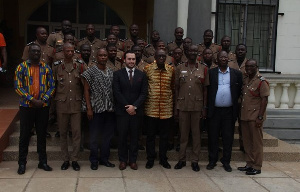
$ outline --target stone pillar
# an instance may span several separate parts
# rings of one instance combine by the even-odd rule
[[[289,98],[288,95],[288,88],[290,85],[289,83],[285,83],[283,84],[282,85],[283,88],[282,95],[280,100],[280,104],[281,103],[279,108],[282,109],[288,109]]]
[[[183,38],[185,38],[187,35],[187,30],[188,16],[189,12],[188,14],[189,8],[189,0],[178,0],[178,14],[177,27],[182,27],[184,30],[184,34]]]
[[[153,29],[158,31],[160,33],[160,37],[164,42],[168,42],[174,40],[174,30],[177,26],[177,19],[178,7],[177,0],[154,0],[154,8],[153,25]]]
[[[300,109],[300,83],[297,83],[295,84],[296,88],[296,93],[294,101],[294,105],[293,108],[296,109]]]
[[[270,94],[268,98],[268,102],[267,107],[269,109],[275,109],[275,87],[278,85],[275,83],[271,83],[269,84],[270,88]]]
[[[189,0],[188,18],[187,29],[188,30],[187,35],[188,37],[192,38],[194,44],[202,43],[203,39],[203,34],[206,29],[211,29],[211,15],[212,1],[210,0]]]

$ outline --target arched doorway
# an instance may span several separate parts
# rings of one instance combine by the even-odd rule
[[[26,38],[25,40],[27,43],[35,40],[35,31],[38,26],[44,26],[48,31],[50,33],[54,31],[60,30],[61,21],[68,18],[72,23],[73,33],[79,40],[85,36],[85,29],[87,24],[91,23],[95,25],[96,33],[96,37],[102,39],[106,37],[109,33],[110,26],[113,24],[120,25],[120,38],[126,38],[126,27],[122,19],[110,8],[103,3],[98,0],[63,0],[65,1],[57,0],[49,0],[32,13],[27,22]]]

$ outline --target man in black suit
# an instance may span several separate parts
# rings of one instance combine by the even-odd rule
[[[213,169],[215,167],[218,160],[218,144],[220,131],[222,136],[223,150],[223,156],[220,161],[223,165],[225,171],[230,172],[232,171],[230,164],[234,131],[235,122],[237,118],[238,112],[238,98],[240,97],[242,85],[242,73],[239,71],[232,68],[228,67],[228,55],[226,51],[220,51],[217,57],[218,63],[218,67],[209,70],[209,81],[210,85],[208,87],[208,109],[209,127],[208,131],[209,147],[209,163],[206,168],[209,170]]]
[[[118,153],[120,164],[118,169],[122,170],[126,169],[127,163],[128,161],[131,169],[136,170],[138,169],[136,162],[138,151],[138,141],[140,121],[143,114],[143,104],[147,96],[148,90],[148,84],[146,76],[143,72],[135,68],[136,60],[135,53],[132,51],[127,51],[124,56],[125,58],[125,63],[126,67],[119,70],[114,73],[113,82],[113,90],[115,101],[115,110],[117,117],[117,127],[119,135],[119,140]],[[128,133],[130,139],[129,150],[127,143]]]

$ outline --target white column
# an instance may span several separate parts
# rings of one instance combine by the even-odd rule
[[[280,100],[280,104],[281,103],[279,108],[282,109],[288,109],[289,98],[288,97],[288,87],[291,85],[288,83],[284,83],[283,85],[282,83],[283,90],[282,95]]]
[[[187,33],[187,26],[188,14],[189,0],[178,0],[178,6],[177,27],[182,27],[184,30],[184,37],[182,38],[185,38]]]
[[[300,109],[300,83],[296,83],[295,85],[296,87],[296,93],[294,101],[294,107],[292,108],[296,109]]]
[[[270,109],[274,109],[275,107],[275,91],[274,91],[276,86],[278,85],[275,83],[271,83],[269,84],[270,88],[270,94],[268,98],[268,103],[267,108]]]

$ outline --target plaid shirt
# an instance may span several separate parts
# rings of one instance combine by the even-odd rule
[[[27,107],[31,107],[30,101],[34,98],[32,95],[32,89],[33,77],[31,73],[30,66],[30,62],[31,61],[27,60],[18,65],[15,71],[15,77],[14,83],[15,91],[21,96],[20,101],[20,106]],[[55,84],[53,74],[51,68],[45,63],[40,61],[39,66],[39,93],[38,100],[43,99],[44,103],[43,107],[49,106],[49,98],[52,97],[55,91]]]

